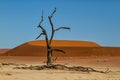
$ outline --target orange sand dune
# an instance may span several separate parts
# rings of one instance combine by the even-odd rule
[[[77,47],[97,47],[101,46],[93,42],[85,41],[77,41],[63,40],[53,40],[52,42],[52,46],[55,47],[64,47],[66,46],[70,47],[68,46]],[[46,46],[46,42],[43,40],[34,40],[36,41],[31,41],[26,44],[28,44],[36,46]]]
[[[0,54],[3,54],[9,50],[11,49],[0,49]]]
[[[77,56],[77,57],[80,56],[120,56],[120,48],[118,47],[102,47],[99,45],[93,42],[83,41],[73,41],[57,40],[53,40],[53,45],[52,43],[53,48],[55,48],[63,50],[67,53],[65,54],[63,54],[59,52],[54,52],[54,56],[68,57],[69,55],[69,57],[74,56],[72,57]],[[9,51],[2,55],[17,56],[39,56],[43,57],[46,56],[46,45],[44,40],[38,40],[34,41],[31,41],[21,45]]]

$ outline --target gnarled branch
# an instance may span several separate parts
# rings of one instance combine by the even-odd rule
[[[43,18],[43,10],[42,12],[41,21],[40,21],[38,26],[36,27],[41,27],[42,22],[44,21]]]
[[[40,38],[42,34],[43,35],[46,35],[43,33],[41,33],[36,39]]]
[[[48,18],[52,29],[52,33],[50,39],[50,43],[49,43],[51,47],[51,43],[54,35],[54,26],[52,20],[52,18],[56,11],[56,7],[50,16],[48,16]]]
[[[42,29],[42,33],[46,34],[46,31],[41,25],[44,20],[43,17],[43,10],[42,12],[41,21],[40,21],[38,26],[37,27],[41,29]]]
[[[36,27],[40,27],[38,28],[42,29],[42,33],[35,39],[38,39],[41,35],[45,35],[45,38],[46,42],[48,48],[49,46],[48,36],[46,30],[41,26],[43,25],[41,25],[44,20],[43,17],[43,10],[42,12],[41,21],[40,21],[38,26]]]
[[[62,29],[66,29],[70,30],[70,27],[60,27],[54,30],[57,31]]]
[[[55,8],[51,15],[50,14],[51,19],[52,17],[56,11],[56,6]]]
[[[52,49],[52,51],[55,51],[65,53],[65,51],[58,49]]]

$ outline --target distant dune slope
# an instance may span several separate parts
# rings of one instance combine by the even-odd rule
[[[72,57],[73,55],[73,57],[77,56],[75,57],[80,56],[120,56],[120,48],[118,47],[102,47],[99,45],[93,42],[83,41],[73,41],[57,40],[53,40],[53,45],[52,43],[53,48],[61,49],[65,51],[66,53],[67,54],[63,54],[59,52],[54,52],[54,56],[69,57],[67,56]],[[46,56],[46,45],[44,40],[38,40],[34,41],[31,41],[23,44],[9,51],[2,55],[8,56],[6,55],[13,56],[39,56],[43,57]]]
[[[11,49],[0,49],[0,54],[4,54],[6,52],[10,50]]]
[[[70,47],[68,46],[77,47],[98,47],[101,46],[93,42],[85,41],[78,41],[64,40],[53,40],[52,42],[52,46],[55,47]],[[31,41],[26,44],[37,46],[46,46],[46,42],[43,40],[34,40],[36,41]]]

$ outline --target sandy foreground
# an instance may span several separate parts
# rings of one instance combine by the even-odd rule
[[[62,64],[70,66],[80,66],[91,67],[97,70],[100,70],[105,71],[108,67],[111,71],[110,72],[106,74],[94,72],[87,73],[87,72],[68,71],[62,70],[29,70],[17,69],[13,69],[14,67],[21,66],[25,66],[26,63],[26,66],[33,65],[41,65],[45,64],[45,59],[47,58],[41,57],[13,57],[7,56],[9,57],[0,57],[0,64],[5,63],[11,63],[20,64],[18,65],[0,65],[0,80],[120,80],[120,57],[58,57],[57,61],[53,62],[56,64]]]

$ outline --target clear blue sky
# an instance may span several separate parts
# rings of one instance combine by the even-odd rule
[[[35,39],[41,31],[36,27],[39,23],[42,10],[44,11],[44,21],[43,25],[47,30],[50,35],[50,29],[51,31],[48,21],[48,15],[50,15],[54,8],[55,7],[57,8],[57,12],[55,14],[53,18],[53,20],[55,27],[64,26],[66,26],[71,27],[71,31],[68,31],[62,30],[56,33],[54,39],[74,40],[81,40],[92,41],[104,46],[120,46],[120,0],[0,0],[0,48],[12,48],[17,46],[21,44]],[[39,38],[43,40],[44,37]]]

